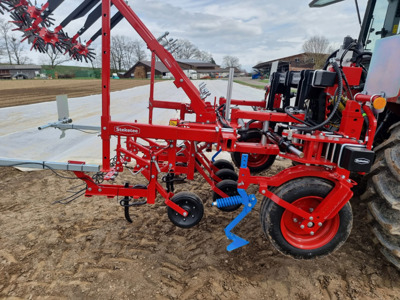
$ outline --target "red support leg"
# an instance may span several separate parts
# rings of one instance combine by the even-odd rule
[[[110,40],[110,29],[111,31],[110,22],[110,12],[111,0],[103,0],[102,3],[102,106],[101,129],[101,136],[103,143],[103,172],[107,172],[110,171],[110,145],[109,122],[111,121],[110,112]]]

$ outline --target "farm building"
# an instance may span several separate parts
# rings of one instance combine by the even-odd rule
[[[41,69],[41,66],[35,65],[0,65],[0,79],[33,79],[36,75],[40,73]]]
[[[212,63],[194,60],[178,59],[177,60],[178,63],[183,70],[194,70],[201,74],[206,76],[216,77],[212,75],[216,73],[224,72],[224,69],[222,69],[217,65]],[[133,78],[131,77],[140,78],[145,78],[149,77],[148,75],[151,71],[151,61],[140,61],[135,64],[132,68],[127,71],[124,75],[125,78]],[[166,76],[169,71],[162,62],[156,60],[155,71],[155,75],[159,77]]]
[[[276,59],[264,62],[259,63],[253,67],[256,71],[263,75],[267,77],[270,75],[273,63],[278,63],[277,70],[278,72],[295,71],[303,70],[308,69],[314,69],[315,64],[313,59],[309,57],[306,53],[301,53],[294,55],[290,56]],[[325,55],[326,54],[320,54]]]
[[[123,75],[123,77],[128,78],[148,78],[147,73],[148,75],[151,71],[151,61],[139,61],[130,69]],[[169,71],[162,62],[156,60],[155,65],[155,74],[157,77],[161,77],[166,75]]]

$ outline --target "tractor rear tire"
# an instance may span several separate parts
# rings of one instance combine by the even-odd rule
[[[310,259],[325,256],[335,251],[341,247],[347,239],[350,234],[352,226],[352,210],[349,202],[346,203],[336,216],[325,221],[321,227],[314,223],[310,226],[315,226],[316,230],[315,234],[311,235],[304,232],[299,225],[304,219],[280,206],[268,198],[264,198],[260,212],[260,217],[262,228],[266,236],[277,250],[283,254],[296,259]],[[312,177],[303,177],[289,181],[274,189],[274,193],[284,200],[306,211],[313,209],[329,194],[333,187],[332,182],[320,178]]]
[[[380,250],[385,257],[400,270],[400,123],[396,123],[390,129],[390,137],[385,141],[375,148],[376,158],[375,162],[371,169],[367,183],[367,189],[361,197],[362,200],[368,201],[368,209],[373,218],[372,227],[372,231],[380,245]]]

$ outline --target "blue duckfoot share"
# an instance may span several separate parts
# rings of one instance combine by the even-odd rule
[[[213,204],[220,208],[233,205],[241,204],[243,205],[243,209],[239,215],[224,229],[225,233],[228,239],[232,240],[232,243],[227,246],[227,250],[231,251],[246,245],[250,243],[248,241],[238,236],[231,232],[236,225],[253,209],[257,202],[257,200],[254,194],[248,195],[244,189],[238,189],[239,195],[226,198],[221,198],[216,200]],[[247,164],[248,154],[242,154],[241,168],[246,168]]]

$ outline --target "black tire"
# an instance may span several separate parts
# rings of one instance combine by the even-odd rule
[[[201,220],[203,216],[204,212],[204,207],[202,202],[198,196],[192,193],[188,192],[179,192],[171,198],[171,201],[188,211],[189,215],[186,217],[184,217],[176,212],[176,211],[169,207],[168,206],[167,212],[168,210],[168,216],[171,222],[175,225],[182,228],[190,228],[198,224]]]
[[[229,196],[234,196],[239,195],[239,194],[237,190],[237,182],[232,180],[226,179],[227,180],[223,180],[216,184],[217,189],[218,188]],[[240,208],[241,204],[237,204],[239,205],[234,205],[218,208],[222,211],[229,212],[234,211]],[[220,198],[223,198],[215,192],[213,192],[213,201],[215,201]]]
[[[375,148],[376,158],[375,162],[368,177],[367,188],[361,199],[368,201],[368,205],[369,211],[373,218],[372,227],[372,231],[380,245],[380,249],[383,255],[400,270],[400,122],[391,127],[389,138],[381,144]]]
[[[295,215],[289,212],[269,199],[264,198],[261,211],[260,211],[263,230],[267,237],[278,251],[285,255],[291,256],[296,259],[310,259],[325,256],[337,250],[346,240],[350,234],[352,226],[352,210],[349,202],[341,209],[338,215],[329,220],[325,221],[321,228],[314,224],[319,229],[314,236],[303,234],[299,228],[284,222],[301,222],[302,218]],[[305,201],[309,201],[315,207],[319,202],[328,195],[333,186],[331,182],[320,178],[310,177],[304,177],[287,182],[274,190],[275,194],[290,203],[297,201],[300,205],[304,205]]]
[[[219,169],[215,174],[216,176],[222,180],[231,179],[229,180],[237,181],[238,179],[238,174],[234,171],[230,169]]]
[[[234,166],[233,165],[230,161],[223,159],[218,159],[212,163],[216,168],[220,170],[223,169],[229,169],[233,171],[235,170]]]
[[[277,155],[267,155],[259,154],[255,155],[249,154],[248,167],[251,173],[258,173],[263,171],[269,169],[274,162]],[[248,132],[242,135],[239,139],[239,141],[244,142],[260,142],[262,137],[261,133],[257,130],[249,130]],[[241,157],[243,153],[239,152],[231,152],[231,158],[234,163],[236,167],[240,168],[241,162]]]

